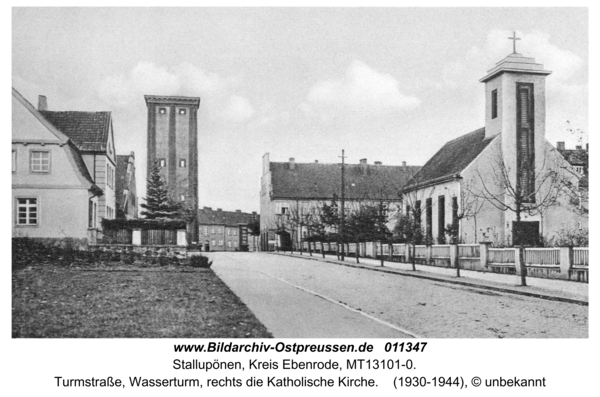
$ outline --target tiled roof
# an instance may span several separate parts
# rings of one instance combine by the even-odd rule
[[[446,143],[421,169],[412,179],[407,185],[405,189],[420,186],[458,174],[466,168],[489,144],[496,136],[485,139],[485,129],[481,128],[470,133],[464,135]]]
[[[315,199],[331,199],[335,193],[339,198],[341,194],[341,164],[309,163],[295,163],[294,168],[290,170],[290,163],[271,162],[270,165],[273,199],[281,198],[306,200]],[[410,178],[415,173],[421,168],[417,166],[392,166],[365,164],[345,164],[345,197],[350,200],[355,199],[397,199],[399,191]]]
[[[565,159],[572,165],[583,166],[588,167],[588,151],[584,149],[568,149],[566,150],[558,150]]]
[[[254,216],[259,221],[259,214],[254,215],[249,213],[216,210],[206,207],[198,210],[198,225],[216,225],[237,226],[240,224],[247,224],[251,222]]]
[[[74,141],[80,151],[105,151],[110,127],[111,116],[111,112],[90,112],[68,111],[41,111],[40,113],[58,129]]]

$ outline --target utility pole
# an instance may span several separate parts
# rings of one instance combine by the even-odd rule
[[[345,212],[345,156],[346,158],[344,149],[342,149],[342,156],[339,156],[342,158],[341,173],[341,212],[339,232],[339,237],[342,241],[341,248],[341,260],[344,261],[344,243],[343,238],[344,234]]]

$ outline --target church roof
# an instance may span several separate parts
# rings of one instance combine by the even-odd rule
[[[259,221],[259,215],[255,214],[246,213],[239,211],[222,211],[221,209],[213,210],[209,207],[204,207],[203,209],[199,209],[197,218],[199,225],[214,225],[237,226],[241,224],[245,225],[251,222],[255,218]]]
[[[341,164],[309,163],[297,163],[291,168],[289,162],[270,162],[272,193],[272,199],[286,199],[313,200],[317,199],[328,200],[332,199],[334,194],[339,197],[341,193]],[[398,199],[398,193],[409,179],[419,170],[420,166],[393,166],[358,164],[345,164],[345,197],[350,200],[379,199]]]
[[[421,169],[409,182],[404,190],[409,191],[420,187],[437,183],[453,177],[465,169],[489,144],[496,136],[485,139],[485,128],[481,128],[470,133],[466,134],[446,143]]]
[[[70,111],[41,111],[40,113],[58,129],[74,141],[79,150],[84,151],[106,151],[108,136],[110,130],[111,116],[111,112],[92,112]]]

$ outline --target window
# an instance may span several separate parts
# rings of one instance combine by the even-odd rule
[[[38,225],[38,207],[37,198],[17,198],[17,225]]]
[[[186,109],[184,108],[180,108],[179,110],[179,114],[181,115],[185,115],[186,113]]]
[[[276,205],[276,214],[279,214],[284,215],[289,213],[289,207],[287,202],[277,202]]]
[[[185,195],[181,194],[183,195],[180,195],[180,199],[181,201],[185,201]]]
[[[421,224],[421,200],[417,200],[415,203],[415,207],[414,212],[416,218],[414,223]]]
[[[535,123],[534,112],[534,87],[532,83],[517,83],[517,169],[517,179],[516,188],[521,194],[525,203],[535,203],[535,138],[534,127]]]
[[[445,196],[439,196],[438,199],[438,243],[443,244],[445,240]]]
[[[227,229],[227,235],[230,236],[231,236],[231,229]]]
[[[159,114],[166,114],[166,108],[159,108]]]
[[[215,228],[213,225],[211,232],[213,234],[215,234]]]
[[[212,246],[216,246],[216,240],[212,240]]]
[[[16,150],[12,150],[12,172],[16,172],[17,168],[17,154]]]
[[[432,198],[427,198],[426,201],[426,237],[431,244],[432,240]]]
[[[207,236],[208,236],[209,233],[208,228],[206,225],[204,228],[204,235]]]
[[[497,110],[497,90],[493,90],[491,93],[491,118],[493,119],[497,118],[498,113]]]
[[[166,159],[164,158],[160,158],[159,160],[158,158],[158,163],[159,167],[163,168],[166,167]]]
[[[456,225],[458,222],[458,212],[459,208],[458,203],[458,198],[456,197],[452,197],[452,219],[453,225]]]
[[[223,228],[221,227],[218,228],[218,233],[221,234],[223,233]]]
[[[179,167],[181,168],[185,168],[186,166],[186,159],[180,159],[179,162]]]
[[[112,188],[113,186],[114,181],[114,177],[113,170],[111,166],[107,164],[107,176],[108,186]]]
[[[237,229],[233,229],[232,234],[233,232],[233,236],[237,236]]]
[[[221,247],[223,246],[223,240],[219,240],[218,242],[218,246]]]
[[[236,240],[234,243],[234,247],[237,248],[238,247],[238,243]]]
[[[228,248],[231,248],[232,247],[231,242],[232,241],[228,241],[227,244]]]
[[[31,162],[30,160],[31,166],[31,171],[34,172],[45,173],[50,172],[50,153],[47,151],[31,151]]]

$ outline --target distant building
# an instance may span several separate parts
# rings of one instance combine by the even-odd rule
[[[302,238],[307,237],[310,232],[306,228],[293,230],[288,227],[284,233],[275,234],[276,228],[284,223],[285,218],[294,212],[308,212],[324,203],[330,204],[335,197],[341,198],[341,164],[309,163],[297,163],[293,157],[287,162],[271,162],[269,152],[263,156],[263,168],[261,180],[261,250],[272,250],[277,246],[281,247],[290,244],[298,245]],[[377,161],[373,164],[368,164],[366,159],[361,159],[359,164],[345,164],[345,191],[346,207],[350,208],[358,204],[385,201],[393,207],[400,205],[400,191],[407,182],[421,167],[415,166],[407,166],[405,162],[399,166],[387,166]]]
[[[583,176],[588,176],[589,160],[589,144],[587,144],[584,150],[582,146],[576,146],[575,149],[565,149],[565,142],[557,142],[556,148],[560,154],[564,157],[575,170],[578,173]]]
[[[12,198],[13,212],[12,237],[51,238],[60,239],[71,238],[95,240],[95,231],[99,226],[100,211],[105,214],[106,200],[104,190],[97,185],[84,160],[85,152],[81,152],[73,139],[58,128],[13,88],[12,93]],[[47,101],[42,96],[40,103],[43,110]],[[90,128],[92,135],[97,130]]]
[[[117,155],[116,180],[116,193],[117,217],[120,218],[131,219],[138,218],[138,203],[136,185],[135,162],[135,155],[133,151],[128,155]]]
[[[148,110],[147,155],[147,175],[151,175],[151,169],[156,162],[163,171],[163,177],[168,187],[170,198],[174,201],[181,202],[191,210],[198,211],[198,148],[197,113],[200,103],[200,97],[145,95],[145,99]],[[194,221],[189,225],[192,242],[198,241],[198,228]]]
[[[240,209],[233,212],[220,209],[214,210],[210,207],[205,207],[198,211],[198,220],[200,241],[205,249],[208,245],[210,251],[255,251],[258,249],[257,242],[259,237],[250,235],[247,226],[251,222],[260,218],[256,212],[248,213],[243,213]]]
[[[116,181],[116,155],[111,112],[105,111],[94,112],[74,111],[49,111],[46,97],[39,95],[38,108],[43,117],[64,134],[75,144],[94,182],[104,193],[98,200],[98,207],[93,222],[100,228],[102,219],[116,219],[116,199],[115,195]]]

